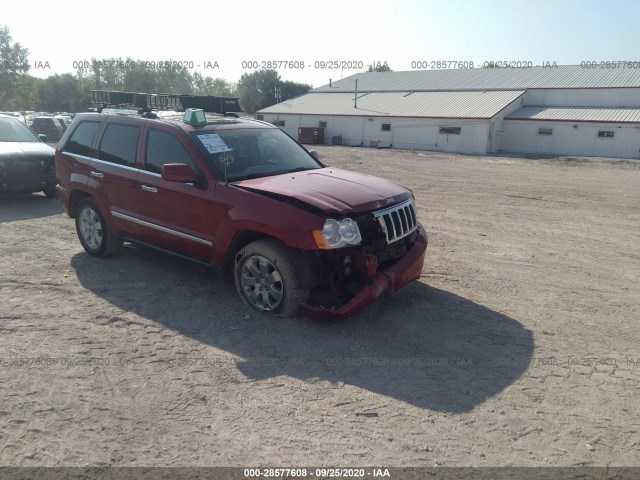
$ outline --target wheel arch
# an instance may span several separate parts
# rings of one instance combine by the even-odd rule
[[[88,197],[92,197],[88,192],[81,190],[73,190],[69,196],[68,210],[68,214],[70,218],[75,218],[77,211],[78,206],[82,200]]]
[[[301,250],[287,245],[279,239],[273,236],[258,231],[248,230],[242,230],[237,232],[230,244],[223,266],[223,271],[225,275],[232,277],[238,256],[244,247],[258,240],[270,239],[278,242],[290,250],[294,261],[294,266],[301,283],[305,288],[310,289],[314,288],[323,282],[323,277],[320,258],[317,252]]]

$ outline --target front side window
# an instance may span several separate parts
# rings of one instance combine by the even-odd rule
[[[139,133],[139,127],[128,125],[109,124],[107,127],[101,141],[98,158],[105,161],[121,165],[132,167],[136,167],[136,156]]]
[[[179,139],[172,134],[157,130],[150,130],[147,139],[145,169],[151,173],[161,174],[162,166],[168,163],[178,163],[185,164],[196,170],[195,163]]]
[[[64,150],[67,152],[85,156],[89,156],[95,135],[99,127],[100,122],[87,121],[79,124],[68,141]]]

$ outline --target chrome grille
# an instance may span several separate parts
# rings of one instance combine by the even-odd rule
[[[412,200],[407,201],[385,209],[373,212],[374,217],[379,224],[386,237],[387,243],[390,244],[407,236],[417,229],[418,225],[414,206]]]

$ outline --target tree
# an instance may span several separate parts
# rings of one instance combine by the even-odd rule
[[[83,83],[76,77],[70,74],[66,74],[60,75],[56,74],[40,81],[37,91],[37,109],[50,112],[61,111],[71,112],[82,111],[87,108],[85,93],[83,90]]]
[[[208,95],[228,97],[232,97],[236,95],[236,86],[234,83],[228,82],[221,78],[214,78],[207,76],[206,77],[196,71],[193,76],[191,93],[195,95]]]
[[[312,85],[298,83],[291,81],[285,81],[280,84],[281,94],[281,100],[283,101],[303,95],[312,89]]]
[[[387,72],[392,71],[388,65],[386,61],[382,63],[376,62],[372,65],[368,65],[368,72]]]
[[[237,93],[240,104],[244,111],[251,114],[261,109],[275,104],[279,101],[283,101],[304,94],[310,90],[312,86],[289,81],[282,81],[276,70],[261,70],[251,73],[246,73],[242,75],[237,87]],[[276,99],[276,91],[280,96]]]
[[[242,75],[238,84],[238,95],[240,104],[243,110],[248,113],[253,113],[256,111],[276,103],[275,95],[276,89],[280,82],[279,74],[274,70],[262,70],[251,73],[246,73]]]
[[[0,106],[9,100],[13,93],[17,81],[28,73],[30,66],[28,60],[28,50],[24,48],[18,43],[13,41],[6,26],[0,26]]]
[[[12,90],[10,95],[6,96],[4,100],[0,102],[1,107],[0,110],[14,111],[35,110],[37,109],[38,87],[43,80],[27,75],[22,75],[16,79],[13,85]]]

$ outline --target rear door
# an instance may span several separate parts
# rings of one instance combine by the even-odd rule
[[[94,195],[109,225],[114,231],[135,236],[139,231],[140,207],[137,159],[139,147],[139,140],[141,132],[141,122],[135,118],[116,117],[116,121],[107,121],[101,135],[96,158],[92,158],[90,168],[90,174],[94,187]]]
[[[208,262],[212,261],[212,249],[215,227],[213,198],[215,182],[199,185],[165,181],[161,177],[162,166],[167,163],[186,163],[198,173],[202,173],[201,168],[196,159],[200,155],[192,140],[185,132],[156,128],[148,128],[143,141],[143,151],[144,167],[139,174],[142,233],[142,238],[156,245],[181,254]]]
[[[93,186],[90,164],[92,158],[95,154],[94,145],[96,136],[101,124],[101,120],[82,120],[75,127],[69,138],[57,154],[59,158],[56,164],[57,171],[61,186],[66,190],[67,194],[72,191],[77,189],[83,191]]]

